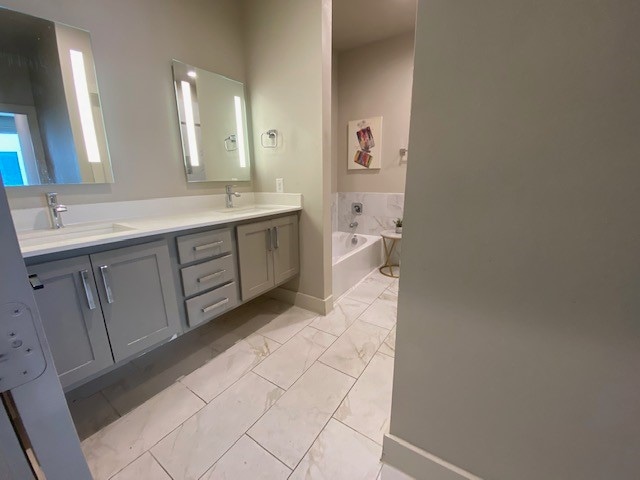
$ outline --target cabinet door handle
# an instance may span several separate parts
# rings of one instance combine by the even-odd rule
[[[223,244],[225,242],[221,240],[222,241],[218,241],[207,244],[195,246],[193,248],[194,251],[197,252],[214,248]]]
[[[273,228],[275,235],[275,248],[278,249],[279,247],[279,235],[278,237],[279,231],[277,226]]]
[[[206,275],[197,279],[198,284],[199,283],[204,283],[212,280],[226,272],[226,271],[227,270],[223,269],[208,275]]]
[[[218,302],[203,308],[202,309],[202,313],[208,313],[213,310],[226,304],[229,302],[229,298],[224,298],[224,299]]]
[[[270,228],[265,231],[267,234],[267,247],[268,251],[272,251],[273,249],[273,233],[271,228]]]
[[[92,290],[91,289],[89,281],[89,273],[87,269],[80,271],[80,275],[83,285],[88,305],[90,310],[95,310],[96,306]]]
[[[114,300],[112,291],[109,280],[108,265],[104,265],[99,267],[104,285],[107,298],[107,302],[110,304],[114,303]]]

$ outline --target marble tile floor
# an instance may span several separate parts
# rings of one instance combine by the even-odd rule
[[[381,442],[389,424],[395,341],[397,281],[374,272],[338,302],[330,314],[324,317],[268,298],[260,298],[139,358],[124,367],[67,394],[68,400],[84,451],[95,479],[174,479],[324,479],[375,480],[381,477]]]

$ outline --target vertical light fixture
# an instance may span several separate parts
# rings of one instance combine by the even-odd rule
[[[79,110],[81,125],[89,163],[100,163],[101,161],[89,93],[84,61],[83,52],[71,49],[70,54],[73,78]]]
[[[189,149],[190,163],[192,167],[197,167],[200,165],[199,160],[199,156],[196,136],[194,116],[192,103],[191,88],[190,83],[186,81],[181,81],[181,86],[183,103],[186,120],[187,138]]]
[[[237,135],[237,140],[239,152],[239,159],[241,168],[246,168],[245,146],[244,137],[243,123],[242,104],[242,99],[238,96],[234,96],[235,112]]]

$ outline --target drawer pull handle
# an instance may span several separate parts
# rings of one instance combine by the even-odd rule
[[[209,312],[226,304],[230,301],[226,298],[216,303],[203,308],[202,309],[202,313],[209,313]]]
[[[198,252],[214,248],[223,244],[225,242],[221,240],[222,241],[218,241],[211,243],[202,245],[194,246],[193,249],[196,252]]]
[[[197,280],[198,283],[204,283],[212,280],[218,277],[226,272],[226,270],[224,269],[199,278]]]
[[[89,274],[88,270],[80,270],[80,275],[83,285],[88,305],[90,310],[95,310],[96,306],[93,294],[89,282]]]
[[[108,304],[114,303],[113,293],[110,285],[109,278],[108,265],[104,265],[99,267],[105,290]]]

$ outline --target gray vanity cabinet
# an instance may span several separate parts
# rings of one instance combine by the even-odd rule
[[[63,388],[101,371],[114,363],[111,351],[90,262],[88,255],[31,266],[28,270],[30,274],[37,274],[44,288],[34,291],[35,296],[59,377]]]
[[[274,276],[272,237],[271,233],[272,221],[266,221],[237,226],[237,238],[242,300],[246,301],[259,295],[271,289],[275,285]]]
[[[264,222],[259,222],[237,226],[237,236],[242,300],[246,301],[263,293],[291,278],[299,273],[299,256],[298,223],[297,215],[291,215]]]
[[[181,331],[167,243],[165,240],[151,243],[102,252],[91,255],[91,261],[98,284],[98,290],[114,358],[117,362],[170,338]]]
[[[291,215],[285,217],[277,218],[272,221],[272,226],[274,238],[273,258],[274,262],[274,274],[275,286],[291,278],[299,273],[299,247],[298,220],[297,215]]]

